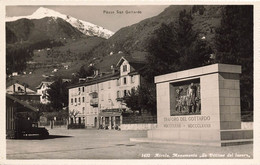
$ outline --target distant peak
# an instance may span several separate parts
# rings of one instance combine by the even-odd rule
[[[37,9],[31,16],[35,18],[40,18],[48,16],[55,17],[59,17],[63,18],[66,16],[62,14],[53,10],[43,7],[41,7]]]

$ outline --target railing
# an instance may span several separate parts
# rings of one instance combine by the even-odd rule
[[[157,123],[157,116],[130,116],[126,117],[123,117],[122,123],[125,124],[134,124],[149,123]]]
[[[69,124],[68,127],[68,129],[80,129],[85,128],[85,124],[83,123],[80,124],[76,123],[72,123],[74,124]]]

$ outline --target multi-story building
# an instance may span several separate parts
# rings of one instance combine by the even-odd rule
[[[50,87],[49,87],[53,82],[42,81],[40,85],[37,87],[36,86],[37,92],[40,96],[41,94],[40,99],[40,103],[45,104],[49,103],[50,101],[48,99],[48,92],[47,92]]]
[[[85,124],[86,127],[98,127],[102,126],[110,129],[120,125],[122,118],[121,114],[122,110],[128,109],[123,102],[122,99],[132,88],[136,88],[141,84],[142,78],[139,73],[139,69],[143,67],[143,61],[138,61],[134,59],[127,56],[122,56],[118,61],[116,67],[112,65],[110,69],[112,71],[109,73],[99,73],[95,72],[93,79],[87,81],[87,82],[71,86],[69,89],[69,103],[70,119],[70,123]],[[109,62],[105,61],[107,66]]]

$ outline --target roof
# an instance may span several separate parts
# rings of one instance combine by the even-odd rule
[[[103,60],[99,62],[101,63],[96,64],[95,67],[97,70],[98,68],[100,72],[107,72],[111,71],[111,66],[118,66],[118,64],[122,59],[126,60],[132,65],[133,63],[137,63],[142,64],[146,63],[147,60],[146,59],[147,54],[146,52],[142,52],[136,51],[129,54],[125,53],[119,53],[106,56],[101,59]]]
[[[92,79],[87,82],[75,84],[68,87],[69,89],[81,86],[86,86],[94,84],[103,82],[109,80],[111,80],[119,78],[120,74],[119,72],[115,72],[113,75],[111,72],[111,66],[114,65],[112,66],[118,65],[124,61],[122,60],[127,60],[131,66],[132,67],[136,70],[130,73],[131,75],[138,74],[138,71],[141,70],[146,62],[146,55],[148,55],[144,52],[135,52],[130,55],[125,53],[120,53],[107,56],[103,58],[102,62],[101,62],[95,66],[97,70],[98,68],[100,72],[100,73],[104,73],[105,71],[109,72],[109,74],[101,76],[97,76],[97,77]]]
[[[15,102],[16,102],[31,110],[37,112],[38,110],[38,109],[32,106],[25,102],[18,99],[14,97],[9,94],[6,94],[6,97],[14,101]]]
[[[38,95],[36,92],[27,87],[26,88],[26,93],[25,90],[25,86],[22,85],[18,83],[16,83],[14,84],[10,85],[12,86],[7,87],[6,92],[9,94],[21,94],[34,95]],[[15,92],[14,90],[14,86],[15,84]]]
[[[36,87],[36,89],[40,89],[42,86],[44,84],[49,86],[50,85],[54,82],[53,81],[49,82],[45,81],[42,81],[39,86]]]
[[[87,82],[75,84],[68,87],[68,89],[77,87],[82,86],[86,86],[98,83],[104,82],[108,80],[111,80],[119,78],[119,72],[115,72],[117,73],[105,75],[100,77],[101,76],[99,76],[88,81]]]

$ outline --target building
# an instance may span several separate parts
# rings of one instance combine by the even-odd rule
[[[36,112],[39,110],[34,107],[33,107],[26,102],[20,100],[13,96],[9,94],[6,94],[6,138],[15,138],[18,130],[19,125],[18,124],[18,120],[29,115],[27,113]]]
[[[40,94],[38,94],[34,91],[30,89],[24,85],[18,84],[20,83],[16,83],[12,85],[8,87],[7,86],[6,93],[20,100],[31,104],[35,104],[40,103]]]
[[[142,68],[144,64],[144,60],[138,60],[128,56],[123,56],[121,53],[116,55],[111,56],[106,60],[98,65],[99,72],[96,71],[93,78],[83,83],[75,85],[69,87],[69,101],[70,123],[83,124],[87,127],[102,127],[110,129],[115,128],[122,123],[122,118],[121,114],[123,110],[127,110],[128,109],[123,102],[122,98],[127,95],[130,90],[137,87],[141,84],[142,78],[139,73]],[[116,65],[112,65],[116,62],[114,61],[117,60]],[[115,58],[112,61],[111,58]]]
[[[37,87],[36,86],[37,92],[40,96],[41,94],[40,99],[40,103],[45,104],[49,103],[50,101],[48,99],[48,92],[47,92],[50,88],[49,86],[54,82],[52,81],[53,82],[42,81],[40,85]]]

